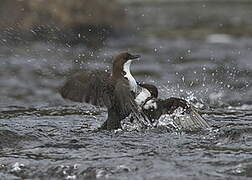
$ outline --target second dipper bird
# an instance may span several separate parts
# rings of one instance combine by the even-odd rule
[[[101,129],[105,129],[109,130],[121,128],[121,120],[128,116],[132,112],[136,114],[137,117],[141,116],[141,113],[138,112],[138,107],[134,100],[136,95],[137,88],[137,84],[130,72],[130,65],[132,60],[139,59],[141,55],[132,55],[128,53],[121,53],[114,58],[113,65],[111,73],[99,70],[83,70],[74,74],[68,79],[60,90],[62,97],[76,102],[84,102],[92,104],[98,106],[103,106],[107,107],[108,111],[108,117],[104,124],[102,125]]]
[[[139,86],[143,88],[142,89],[138,96],[135,99],[136,103],[140,106],[141,106],[142,110],[144,113],[148,118],[150,122],[155,123],[157,122],[164,116],[173,114],[180,109],[180,113],[186,115],[190,115],[186,118],[182,120],[179,117],[177,122],[174,123],[181,127],[180,128],[187,130],[191,130],[200,129],[210,128],[210,125],[202,118],[191,104],[185,100],[184,99],[172,97],[167,99],[159,99],[158,96],[158,90],[155,85],[147,84],[139,84]]]

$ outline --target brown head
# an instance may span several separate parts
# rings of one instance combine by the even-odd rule
[[[126,72],[124,72],[124,67],[126,63],[130,61],[131,63],[131,60],[135,60],[141,57],[139,56],[141,55],[133,55],[126,52],[125,53],[121,53],[114,58],[112,74],[113,77],[116,78],[120,77],[125,75]]]
[[[158,91],[157,87],[151,84],[147,84],[143,83],[138,85],[141,86],[141,87],[146,89],[150,92],[151,96],[152,97],[157,98],[158,96]]]

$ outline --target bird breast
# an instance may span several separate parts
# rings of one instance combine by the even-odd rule
[[[133,76],[132,76],[130,72],[130,68],[131,60],[130,60],[126,62],[123,67],[123,70],[125,73],[124,77],[128,79],[130,86],[131,90],[136,93],[137,91],[137,85],[136,81]]]

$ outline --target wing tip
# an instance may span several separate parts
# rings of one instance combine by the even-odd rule
[[[211,128],[211,126],[209,124],[196,110],[192,109],[191,110],[191,111],[182,116],[178,116],[175,120],[174,118],[175,121],[174,121],[179,130],[186,131],[198,131],[207,130]]]
[[[199,129],[207,129],[212,127],[209,125],[209,124],[197,111],[193,110],[189,113],[189,115],[191,119]]]

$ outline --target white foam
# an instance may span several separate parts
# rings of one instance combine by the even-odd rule
[[[232,43],[233,40],[231,36],[226,34],[212,34],[207,37],[207,42],[212,43],[220,43],[227,44]]]
[[[11,171],[13,172],[14,171],[15,172],[20,171],[23,166],[24,168],[24,164],[21,163],[21,164],[18,162],[16,162],[12,167]]]

